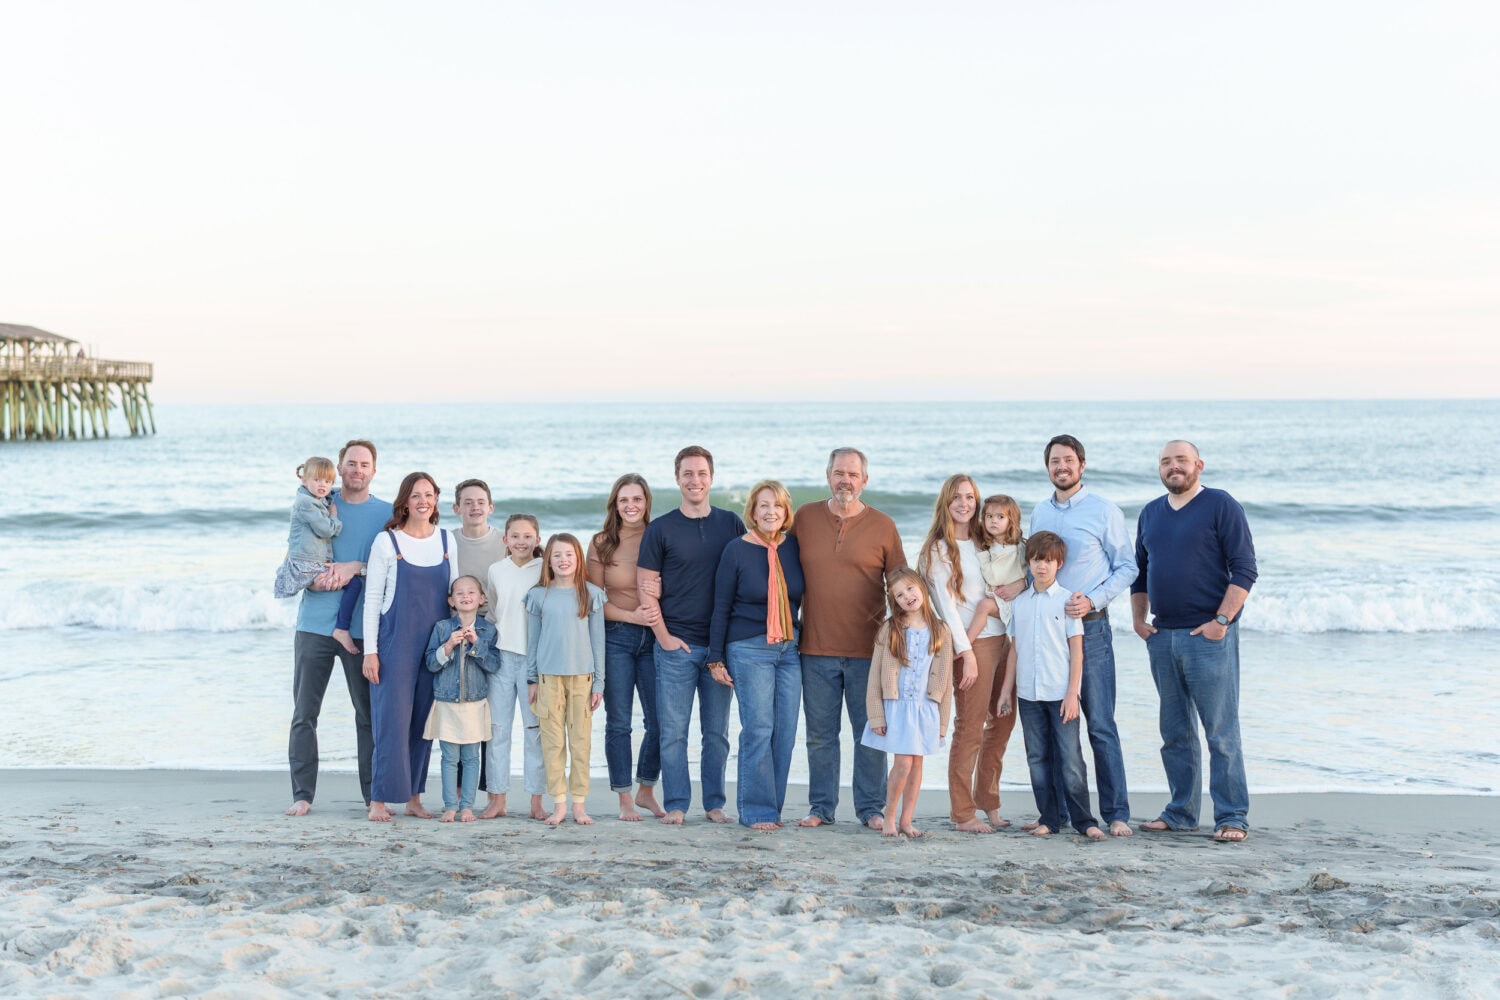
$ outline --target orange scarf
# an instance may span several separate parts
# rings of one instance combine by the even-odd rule
[[[767,644],[774,644],[790,640],[794,635],[794,625],[787,588],[778,555],[779,542],[772,543],[763,538],[758,532],[752,529],[743,536],[746,541],[768,549]]]

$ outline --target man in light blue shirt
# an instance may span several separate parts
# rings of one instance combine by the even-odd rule
[[[1049,440],[1043,455],[1054,492],[1033,508],[1027,536],[1046,530],[1058,534],[1066,545],[1067,557],[1056,578],[1070,593],[1065,612],[1084,624],[1083,680],[1080,701],[1093,753],[1101,814],[1113,836],[1131,836],[1129,803],[1122,753],[1114,716],[1116,696],[1115,665],[1108,611],[1108,602],[1128,589],[1138,575],[1134,555],[1121,508],[1087,489],[1081,480],[1085,467],[1084,446],[1072,435],[1059,435]]]
[[[294,710],[289,734],[288,753],[293,799],[288,815],[306,815],[311,809],[316,790],[319,762],[317,727],[319,715],[335,660],[341,665],[355,716],[358,770],[365,805],[370,803],[373,742],[371,727],[369,684],[362,672],[362,654],[344,649],[333,637],[343,586],[362,573],[373,541],[393,514],[391,502],[371,496],[369,490],[375,471],[375,445],[364,439],[350,440],[339,453],[340,490],[330,496],[338,505],[343,530],[333,540],[333,566],[302,593],[294,641]],[[362,648],[362,600],[355,608],[351,625],[352,640]]]

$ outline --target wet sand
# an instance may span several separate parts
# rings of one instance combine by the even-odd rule
[[[288,783],[282,773],[162,771],[0,771],[7,812],[0,825],[0,995],[397,995],[438,990],[495,995],[785,996],[794,991],[864,992],[872,996],[985,996],[1103,988],[1149,996],[1484,993],[1500,978],[1500,798],[1416,795],[1289,794],[1254,796],[1251,839],[1240,845],[1214,844],[1209,834],[1146,834],[1094,844],[1069,832],[1040,840],[1012,829],[980,837],[948,830],[944,793],[925,792],[916,818],[924,839],[883,838],[848,821],[819,829],[765,833],[710,824],[695,812],[681,829],[616,821],[613,796],[599,781],[588,805],[598,825],[554,828],[516,817],[465,825],[402,819],[390,827],[367,823],[352,775],[326,774],[312,815],[286,818]],[[1029,796],[1011,795],[1005,814],[1017,822],[1035,814]],[[1161,796],[1136,796],[1137,824],[1161,805]],[[806,788],[791,789],[788,817],[805,812]]]

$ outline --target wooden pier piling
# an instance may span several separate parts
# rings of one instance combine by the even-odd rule
[[[0,440],[47,440],[109,437],[109,411],[119,409],[131,436],[156,433],[148,386],[154,376],[152,363],[116,361],[90,357],[76,341],[29,326],[0,323]]]

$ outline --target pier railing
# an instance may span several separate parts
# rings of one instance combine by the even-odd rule
[[[92,358],[44,357],[23,358],[0,356],[0,380],[141,381],[153,381],[153,364],[145,362],[121,361]]]

